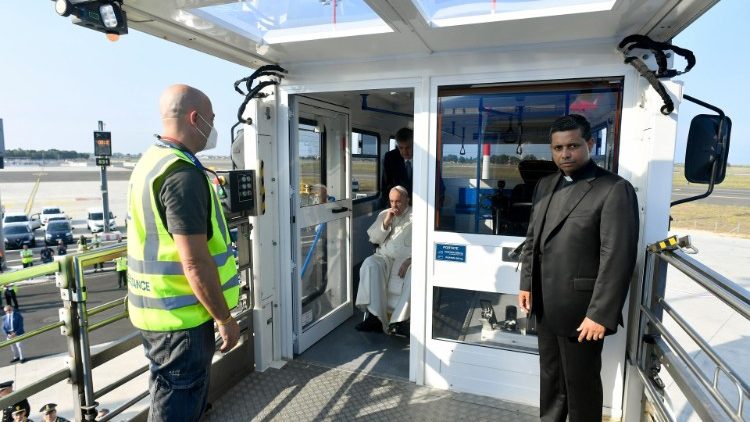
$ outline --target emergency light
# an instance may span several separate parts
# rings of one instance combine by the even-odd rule
[[[92,1],[70,0],[55,0],[55,9],[58,14],[63,17],[72,16],[71,20],[74,24],[105,33],[110,41],[114,41],[118,40],[120,36],[128,33],[126,12],[122,8],[121,1],[117,0],[103,1],[105,0]]]

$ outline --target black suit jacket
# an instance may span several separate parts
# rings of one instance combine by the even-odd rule
[[[559,336],[577,336],[576,330],[585,317],[605,326],[608,334],[614,333],[618,325],[622,325],[622,310],[636,260],[639,227],[638,206],[634,189],[628,181],[597,166],[591,162],[580,179],[572,187],[569,199],[558,215],[546,215],[549,203],[555,188],[562,176],[559,172],[541,179],[534,192],[532,213],[523,252],[520,290],[532,291],[532,310],[546,327]],[[551,226],[546,238],[542,239],[542,224]]]
[[[394,149],[386,153],[383,160],[383,172],[381,180],[381,196],[383,205],[388,207],[388,196],[391,189],[396,186],[402,186],[408,190],[410,197],[412,192],[412,181],[409,177],[406,169],[405,162],[398,149]]]

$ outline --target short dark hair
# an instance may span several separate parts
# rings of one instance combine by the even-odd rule
[[[413,130],[405,127],[398,130],[395,136],[396,142],[400,143],[409,142],[413,141]]]
[[[579,129],[584,140],[587,141],[591,138],[591,126],[587,119],[583,116],[578,114],[570,114],[559,118],[552,123],[550,130],[550,138],[553,133],[564,132]]]

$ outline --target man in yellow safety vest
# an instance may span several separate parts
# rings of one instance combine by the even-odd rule
[[[200,151],[214,148],[216,144],[216,131],[213,126],[214,115],[211,102],[203,92],[186,85],[175,85],[168,88],[159,99],[163,130],[155,144],[145,151],[131,174],[128,198],[128,255],[127,262],[128,306],[131,322],[141,330],[146,355],[150,361],[150,421],[198,421],[206,407],[211,360],[214,352],[214,320],[222,340],[221,351],[226,352],[236,345],[241,330],[229,310],[238,303],[239,283],[228,230],[221,206],[202,165],[195,155]]]
[[[29,247],[27,244],[24,244],[22,249],[20,253],[22,265],[24,269],[33,265],[33,252]]]
[[[126,276],[127,274],[127,256],[122,256],[115,259],[116,270],[118,277],[118,289],[126,288],[127,284]]]

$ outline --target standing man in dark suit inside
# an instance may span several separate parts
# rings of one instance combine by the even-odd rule
[[[600,375],[602,350],[604,337],[615,332],[618,325],[622,325],[622,310],[636,261],[639,222],[637,199],[632,185],[624,179],[597,166],[589,156],[594,143],[589,122],[583,116],[572,114],[555,120],[550,130],[552,158],[561,171],[540,180],[534,193],[532,213],[522,257],[522,268],[519,297],[519,308],[537,317],[540,364],[540,415],[542,421],[565,421],[568,415],[571,422],[601,420],[603,395]]]
[[[385,154],[383,162],[383,173],[381,183],[381,204],[384,208],[389,206],[388,201],[388,194],[394,186],[401,186],[407,189],[410,197],[412,192],[413,156],[413,130],[408,128],[401,128],[395,135],[397,149],[391,150]]]

